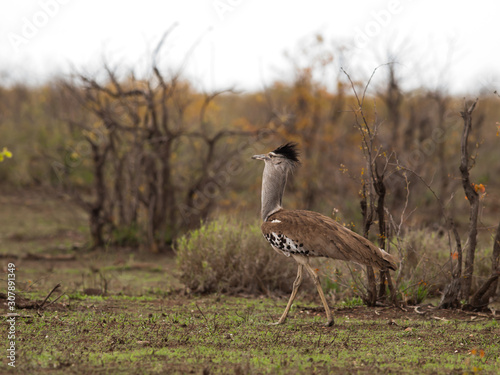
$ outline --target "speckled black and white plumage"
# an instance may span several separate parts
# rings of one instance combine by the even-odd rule
[[[291,255],[316,256],[314,252],[305,248],[303,243],[297,240],[295,240],[284,235],[283,233],[270,232],[263,235],[266,239],[276,251],[281,252],[285,255],[289,257]]]

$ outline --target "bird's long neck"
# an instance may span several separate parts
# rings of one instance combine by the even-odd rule
[[[282,198],[284,193],[287,177],[287,171],[278,171],[266,163],[263,174],[262,184],[261,211],[262,220],[266,221],[269,216],[282,208]]]

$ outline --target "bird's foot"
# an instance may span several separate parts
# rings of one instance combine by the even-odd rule
[[[284,319],[283,321],[281,320],[277,321],[279,322],[268,323],[268,325],[279,325],[284,323]]]
[[[334,319],[332,318],[333,319],[329,320],[325,323],[325,327],[330,327],[334,325]]]

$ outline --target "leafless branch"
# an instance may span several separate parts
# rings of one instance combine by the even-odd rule
[[[53,292],[57,290],[61,285],[59,282],[49,293],[38,307],[39,309],[43,308],[43,307],[47,301],[53,293]]]

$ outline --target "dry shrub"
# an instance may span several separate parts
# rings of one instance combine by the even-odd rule
[[[441,293],[448,284],[451,277],[450,252],[450,246],[453,253],[455,249],[454,238],[450,239],[445,231],[434,231],[426,229],[408,231],[402,240],[404,260],[401,280],[400,291],[409,298],[409,302],[422,302],[416,296],[424,289],[426,289],[429,297],[440,297]],[[490,259],[491,249],[486,246],[485,248],[477,247],[475,269],[473,280],[473,290],[477,289],[483,280],[489,276],[491,268],[491,263]]]
[[[264,294],[275,293],[286,294],[290,293],[297,268],[295,261],[273,251],[261,234],[259,221],[247,225],[236,219],[220,218],[206,223],[178,240],[176,246],[177,262],[181,280],[194,293],[235,293]],[[410,304],[420,303],[427,298],[438,297],[449,280],[449,240],[446,234],[423,229],[407,232],[400,242],[402,246],[403,268],[393,274],[393,280],[398,279],[399,298]],[[350,299],[363,293],[365,286],[365,267],[340,261],[334,261],[320,258],[311,260],[313,268],[318,268],[324,291],[335,301]],[[301,294],[316,296],[315,287],[306,273],[301,289]],[[488,267],[482,267],[478,261],[477,268],[479,276],[488,274]],[[478,252],[481,259],[485,258],[484,252]]]
[[[416,230],[408,231],[402,240],[404,259],[402,273],[402,279],[410,285],[417,284],[423,282],[427,283],[431,289],[438,290],[442,290],[447,284],[449,280],[449,273],[451,270],[449,262],[450,246],[450,240],[446,233],[422,229]]]
[[[396,284],[399,299],[410,304],[417,304],[429,297],[438,297],[449,280],[449,240],[447,235],[432,231],[423,229],[419,230],[408,231],[399,242],[393,241],[390,251],[402,259],[402,268],[395,272],[391,272],[393,280]],[[327,291],[332,294],[335,300],[346,300],[358,296],[366,296],[366,267],[355,264],[338,261],[333,261],[318,266],[326,277],[324,278]],[[401,249],[395,249],[399,245]]]
[[[245,224],[236,219],[220,218],[203,224],[200,228],[193,231],[178,240],[176,246],[177,262],[181,280],[191,291],[198,293],[243,293],[258,294],[274,292],[290,293],[297,269],[295,261],[275,252],[263,237],[260,228],[260,223]]]

